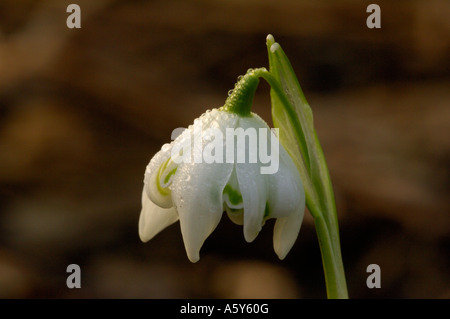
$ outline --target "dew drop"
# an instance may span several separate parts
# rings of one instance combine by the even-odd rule
[[[222,115],[221,113],[221,120],[223,121],[227,121],[229,118],[229,114],[225,112],[224,111]]]
[[[228,96],[231,96],[234,90],[232,89],[228,91]]]
[[[167,152],[171,147],[172,146],[168,143],[167,143],[163,145],[161,149],[163,152]]]
[[[279,44],[275,42],[275,43],[271,45],[270,50],[272,53],[276,53],[274,52],[280,49],[280,45]]]

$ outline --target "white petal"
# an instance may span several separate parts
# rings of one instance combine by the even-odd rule
[[[256,237],[261,229],[264,222],[264,215],[268,197],[268,180],[267,175],[261,174],[261,163],[251,163],[249,162],[252,157],[252,153],[259,148],[253,149],[247,144],[246,150],[247,154],[245,163],[236,162],[237,179],[238,177],[240,191],[242,195],[244,204],[244,237],[247,242],[252,242]],[[252,117],[239,118],[238,127],[242,127],[244,131],[250,128],[256,129],[263,128],[270,129],[266,123],[254,114]],[[237,150],[238,152],[243,150]]]
[[[142,208],[139,221],[139,235],[142,241],[146,242],[153,238],[157,234],[165,228],[172,224],[178,220],[178,215],[175,207],[173,207],[168,209],[162,208],[152,202],[148,197],[144,190],[142,193]]]
[[[221,218],[223,211],[223,191],[229,179],[233,169],[233,163],[194,163],[180,164],[171,186],[173,203],[177,208],[179,215],[181,229],[187,255],[191,262],[197,262],[199,259],[199,252],[201,247],[206,239],[217,226]],[[217,127],[224,131],[226,127],[234,127],[237,117],[225,112],[216,110],[212,111],[203,115],[200,119],[204,125],[204,130],[210,127]]]
[[[223,198],[222,193],[225,186],[232,171],[233,164],[187,164],[180,166],[172,185],[172,197],[180,218],[180,224],[187,255],[192,262],[199,261],[199,251],[204,242],[216,227],[220,220],[223,212]]]
[[[268,218],[276,218],[285,217],[297,211],[299,207],[305,207],[305,195],[303,185],[298,171],[293,161],[282,145],[280,143],[279,148],[279,168],[277,172],[273,174],[268,174],[269,182],[269,214]]]
[[[159,152],[155,154],[155,155],[147,166],[144,179],[145,186],[144,188],[148,197],[157,205],[164,208],[169,208],[173,206],[170,194],[170,189],[166,187],[171,183],[166,183],[162,184],[161,181],[167,177],[170,172],[171,176],[176,168],[173,163],[169,165],[171,154],[172,144],[165,144]],[[164,170],[162,172],[162,166],[166,166]]]
[[[294,244],[298,236],[302,222],[304,214],[305,206],[300,206],[297,211],[290,215],[286,217],[279,218],[277,219],[274,227],[273,242],[274,249],[279,258],[282,260],[284,259]]]
[[[274,229],[273,242],[275,252],[281,260],[285,258],[297,239],[303,219],[305,206],[305,195],[303,185],[298,171],[293,161],[282,145],[280,144],[279,150],[280,158],[279,156],[280,163],[278,172],[270,176],[269,218],[277,218]]]
[[[247,242],[252,242],[257,236],[263,225],[265,208],[267,200],[267,180],[265,176],[260,174],[260,166],[253,164],[237,163],[236,166],[238,177],[240,190],[243,198],[244,206],[244,237]]]

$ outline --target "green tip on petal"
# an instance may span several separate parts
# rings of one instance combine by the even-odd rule
[[[230,185],[226,185],[223,192],[224,196],[226,194],[230,203],[235,206],[239,205],[243,202],[242,195],[237,191],[233,189]]]

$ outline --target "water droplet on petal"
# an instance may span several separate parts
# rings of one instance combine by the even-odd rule
[[[275,43],[272,44],[270,48],[270,50],[272,53],[276,53],[274,52],[280,49],[280,45],[279,44],[275,42]]]
[[[161,149],[164,153],[165,152],[168,151],[171,147],[172,146],[168,143],[167,143],[163,145]]]

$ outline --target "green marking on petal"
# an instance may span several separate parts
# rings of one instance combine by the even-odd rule
[[[168,187],[164,187],[160,184],[163,176],[163,181],[166,186],[168,182],[169,182],[171,177],[176,173],[178,166],[177,166],[171,170],[164,176],[165,171],[166,171],[168,167],[172,164],[171,158],[169,158],[159,167],[156,178],[156,183],[157,189],[160,194],[164,196],[166,196],[170,195],[170,191]]]
[[[230,185],[226,185],[224,189],[223,193],[228,195],[228,199],[231,204],[236,206],[242,203],[243,202],[242,195],[237,191],[233,189]]]
[[[169,181],[172,175],[174,175],[176,173],[178,166],[176,167],[169,172],[166,176],[164,180],[164,182],[166,185]]]
[[[270,203],[266,202],[265,210],[263,219],[265,220],[265,219],[269,218],[270,214],[270,211],[269,204]]]
[[[165,165],[161,165],[158,171],[156,178],[156,183],[157,189],[160,194],[164,196],[168,196],[169,194],[167,188],[165,188],[161,187],[160,181],[162,172],[163,172],[163,166]]]

